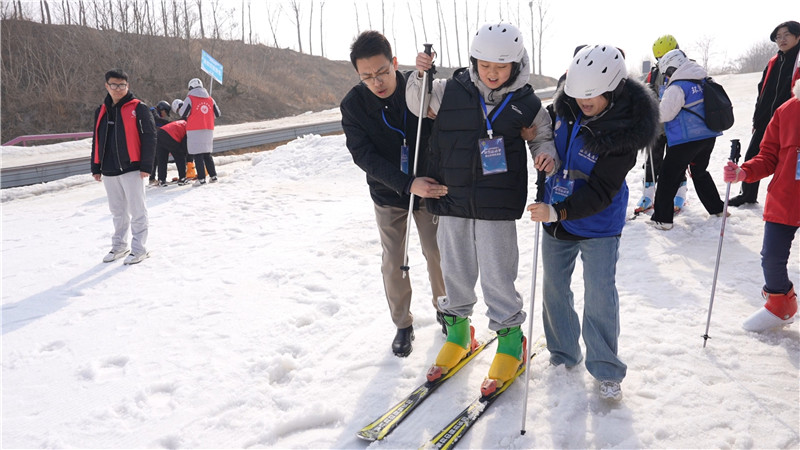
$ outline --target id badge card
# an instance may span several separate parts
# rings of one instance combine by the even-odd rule
[[[563,201],[572,194],[574,185],[574,181],[566,178],[559,174],[560,175],[555,175],[555,182],[552,190],[551,199],[551,204],[559,203]]]
[[[488,175],[508,172],[503,136],[495,138],[485,138],[478,141],[482,165],[483,175]]]
[[[795,178],[796,180],[800,180],[800,147],[798,147],[797,150],[797,154],[796,171]]]
[[[403,145],[400,147],[401,153],[401,159],[400,161],[401,165],[401,169],[404,174],[409,174],[409,148],[407,145]]]

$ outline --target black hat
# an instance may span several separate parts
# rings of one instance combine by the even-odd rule
[[[771,32],[770,36],[770,40],[775,43],[776,39],[776,36],[779,29],[783,27],[787,27],[790,33],[795,36],[800,36],[800,24],[796,21],[787,21],[782,23],[775,27],[775,29]]]

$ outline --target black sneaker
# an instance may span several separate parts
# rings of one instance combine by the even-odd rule
[[[415,339],[413,325],[406,328],[398,329],[395,337],[392,343],[392,349],[394,354],[399,357],[406,357],[413,351],[412,342]]]
[[[218,180],[217,176],[214,176],[210,177],[210,183],[216,183]]]
[[[743,195],[737,195],[737,196],[730,199],[729,198],[728,205],[730,206],[737,207],[741,206],[745,204],[751,204],[758,203],[755,201],[750,201],[746,199]]]
[[[160,187],[164,187],[168,186],[168,183],[165,181],[161,180],[160,182],[159,180],[159,185]]]
[[[189,182],[185,177],[177,180],[177,184],[180,185],[185,185],[189,183]]]

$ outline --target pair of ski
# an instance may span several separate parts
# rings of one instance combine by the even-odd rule
[[[400,422],[410,415],[413,410],[427,398],[430,394],[471,360],[487,346],[497,339],[495,335],[479,346],[444,376],[432,382],[427,381],[377,419],[357,432],[357,437],[370,441],[382,440],[398,426]],[[482,395],[477,398],[450,422],[426,444],[421,448],[444,449],[452,448],[467,432],[483,413],[525,370],[526,363],[524,361],[512,379],[490,395]],[[542,351],[545,347],[544,338],[540,337],[531,348],[529,354],[531,359]]]

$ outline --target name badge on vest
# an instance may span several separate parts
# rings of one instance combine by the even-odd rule
[[[401,169],[404,174],[409,174],[409,147],[405,144],[400,147],[401,153],[401,157],[400,161],[401,165]]]
[[[483,138],[478,141],[482,165],[483,175],[488,175],[508,172],[503,136],[495,138]]]
[[[559,203],[563,201],[572,194],[574,186],[574,180],[571,180],[559,174],[554,176],[555,180],[551,193],[551,204]]]

